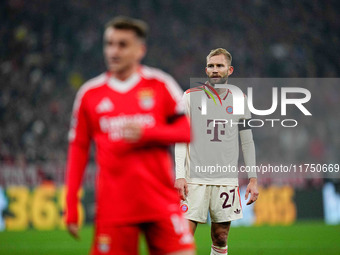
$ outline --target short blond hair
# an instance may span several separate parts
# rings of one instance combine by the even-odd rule
[[[231,66],[232,58],[231,54],[225,49],[221,48],[219,48],[211,50],[208,56],[207,57],[207,63],[211,57],[219,55],[224,55],[229,65],[230,66]]]

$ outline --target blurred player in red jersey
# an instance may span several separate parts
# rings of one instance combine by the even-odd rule
[[[66,221],[69,233],[78,238],[78,219],[77,204],[79,199],[77,195],[88,159],[90,140],[95,142],[98,171],[96,182],[96,207],[95,234],[91,254],[127,254],[132,255],[138,253],[138,237],[140,232],[144,232],[149,248],[150,254],[166,254],[179,255],[194,254],[193,238],[187,222],[180,211],[178,194],[173,186],[172,160],[167,146],[177,142],[189,142],[190,137],[188,120],[180,103],[182,92],[179,86],[171,76],[157,69],[141,65],[140,63],[146,52],[145,40],[148,26],[142,21],[124,17],[117,17],[107,24],[104,34],[104,54],[108,71],[85,83],[78,92],[74,103],[69,140],[67,171]]]

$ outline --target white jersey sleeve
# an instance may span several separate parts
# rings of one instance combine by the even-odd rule
[[[248,106],[248,102],[247,104],[248,100],[246,95],[245,94],[244,107],[244,114],[243,118],[246,119],[251,119],[251,114],[250,110]]]
[[[248,178],[255,178],[257,177],[255,169],[256,164],[255,147],[253,139],[252,131],[248,125],[245,125],[249,127],[245,129],[240,131],[239,134],[240,134],[241,146],[246,167],[248,168],[249,172],[247,172],[248,176]],[[245,112],[243,117],[246,121],[251,119],[251,113],[248,106],[247,101],[247,97],[245,94]]]
[[[185,166],[187,150],[187,144],[183,143],[177,143],[175,146],[175,161],[176,175],[176,179],[185,178],[186,178],[186,171]]]
[[[184,143],[177,143],[175,146],[175,163],[176,175],[176,179],[182,178],[186,178],[186,174],[188,170],[187,168],[187,164],[189,155],[189,151],[188,144]],[[184,107],[185,114],[190,115],[190,98],[185,92],[184,94],[181,103]]]
[[[240,136],[241,144],[243,155],[244,160],[248,170],[247,175],[248,173],[248,178],[256,178],[257,176],[255,169],[256,164],[255,149],[252,132],[251,129],[247,129],[239,132]]]

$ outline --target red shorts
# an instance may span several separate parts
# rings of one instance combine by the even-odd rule
[[[149,249],[150,255],[162,255],[179,251],[194,250],[194,240],[191,231],[190,232],[188,221],[180,214],[173,214],[170,218],[157,221],[131,225],[113,226],[96,226],[94,240],[92,247],[91,254],[94,255],[137,255],[138,253],[139,236],[141,232],[144,233]]]

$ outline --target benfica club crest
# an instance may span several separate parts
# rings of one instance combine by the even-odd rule
[[[148,88],[144,89],[143,89],[138,92],[138,99],[139,105],[142,109],[147,110],[149,110],[154,107],[155,101],[154,95],[154,91],[152,89]]]
[[[111,240],[110,236],[102,234],[98,236],[97,244],[98,246],[97,245],[98,251],[100,251],[102,253],[108,253],[110,251],[111,247],[110,248],[111,244]]]

